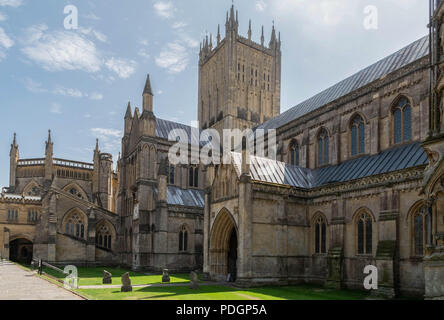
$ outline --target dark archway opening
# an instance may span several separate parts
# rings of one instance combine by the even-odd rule
[[[16,262],[30,264],[32,260],[33,250],[33,245],[31,241],[25,239],[19,238],[21,239],[16,239],[10,242],[9,246],[10,248],[10,260]]]
[[[236,231],[233,227],[230,238],[229,242],[228,259],[227,263],[228,269],[229,279],[227,279],[231,282],[235,282],[237,277],[237,251],[238,243],[237,238]]]

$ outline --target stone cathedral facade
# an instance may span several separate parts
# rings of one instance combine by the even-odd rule
[[[378,268],[379,292],[388,295],[417,295],[432,298],[444,297],[444,120],[443,96],[444,8],[443,1],[430,1],[434,14],[430,24],[430,35],[422,38],[286,111],[280,114],[281,70],[281,40],[273,25],[270,41],[266,44],[263,27],[260,44],[253,41],[251,23],[246,37],[239,35],[239,17],[233,6],[227,14],[224,39],[219,28],[216,39],[206,37],[201,45],[199,57],[198,111],[199,129],[155,117],[154,97],[149,76],[143,89],[142,108],[133,108],[129,102],[125,115],[121,154],[113,171],[112,157],[96,148],[92,164],[53,158],[51,135],[47,139],[45,159],[20,159],[16,137],[11,146],[10,186],[4,189],[0,201],[0,243],[2,256],[17,260],[41,258],[55,264],[120,265],[139,270],[161,271],[164,267],[174,271],[201,270],[208,279],[234,281],[237,286],[272,284],[317,283],[335,287],[363,289],[365,266],[372,265]],[[206,143],[192,144],[201,131],[210,128],[222,133],[222,129],[264,130],[266,141],[272,129],[276,132],[277,160],[251,155],[245,144],[241,153],[229,152],[230,163],[220,165],[186,164],[172,165],[167,153],[177,141],[168,137],[171,131],[180,130],[188,134],[187,147],[201,149]]]

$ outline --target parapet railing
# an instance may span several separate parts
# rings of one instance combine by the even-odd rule
[[[18,160],[18,166],[31,166],[44,165],[45,163],[45,159],[43,158],[38,158],[36,159],[24,159]]]
[[[76,161],[61,159],[55,159],[57,158],[53,159],[53,164],[55,165],[68,167],[77,168],[83,169],[92,170],[94,169],[94,165],[90,163],[88,163]]]

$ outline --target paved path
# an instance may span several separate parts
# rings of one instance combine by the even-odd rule
[[[0,260],[0,300],[83,300],[82,298],[58,286],[36,276],[33,272],[27,271],[10,262]]]
[[[161,284],[160,283],[156,284],[134,285],[131,286],[134,288],[159,287],[182,287],[189,286],[189,283],[177,283]],[[79,286],[79,289],[110,289],[121,288],[121,285],[91,285],[87,286]],[[226,283],[216,282],[206,282],[204,283],[199,283],[199,286],[215,286],[222,285],[226,286],[227,284]]]

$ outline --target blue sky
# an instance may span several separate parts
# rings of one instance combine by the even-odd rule
[[[115,155],[119,152],[124,113],[128,101],[139,108],[146,74],[150,73],[155,96],[154,110],[157,117],[189,124],[197,118],[197,67],[199,42],[207,32],[216,34],[218,22],[224,35],[225,15],[231,4],[231,0],[131,0],[127,1],[107,0],[79,0],[75,1],[53,0],[0,0],[0,185],[7,186],[9,179],[9,151],[13,133],[17,132],[21,158],[43,157],[47,130],[52,129],[55,157],[91,162],[96,136],[101,140],[101,150]],[[282,77],[281,112],[286,110],[322,90],[427,34],[428,4],[423,0],[235,0],[235,6],[239,11],[240,33],[245,36],[248,29],[248,20],[252,19],[253,39],[259,42],[261,25],[265,26],[267,44],[273,20],[282,38]],[[365,17],[364,10],[369,4],[378,9],[378,29],[367,31],[363,24]],[[64,8],[71,4],[78,8],[78,30],[66,30]]]

